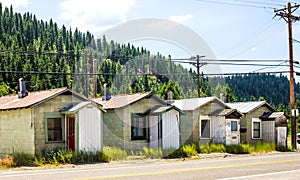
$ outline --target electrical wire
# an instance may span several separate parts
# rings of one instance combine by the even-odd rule
[[[246,0],[232,0],[235,1],[242,2],[256,4],[266,5],[275,6],[285,6],[281,4],[269,3],[256,1]]]
[[[263,6],[254,5],[250,5],[238,3],[233,3],[223,2],[211,0],[196,0],[198,1],[206,3],[220,4],[225,5],[235,6],[246,7],[253,8],[268,9],[274,9],[276,8]]]

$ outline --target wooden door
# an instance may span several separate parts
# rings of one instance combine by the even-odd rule
[[[75,118],[73,117],[68,117],[67,120],[68,123],[67,124],[68,129],[67,127],[68,142],[68,149],[72,151],[76,150],[75,149]]]
[[[158,116],[149,116],[149,132],[150,138],[149,136],[150,142],[150,148],[159,148],[159,129],[158,120]]]

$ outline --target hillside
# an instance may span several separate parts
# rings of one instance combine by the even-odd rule
[[[25,80],[29,91],[35,91],[66,86],[78,92],[92,97],[94,88],[93,82],[96,75],[96,88],[97,96],[103,95],[103,85],[106,84],[110,87],[111,94],[118,94],[151,91],[166,99],[167,90],[172,90],[174,99],[197,97],[196,82],[196,74],[191,70],[187,70],[180,65],[172,62],[167,58],[158,53],[154,55],[143,47],[135,47],[130,44],[122,44],[112,41],[108,42],[104,36],[97,39],[89,32],[82,33],[77,29],[68,29],[64,26],[60,27],[52,20],[48,21],[38,20],[35,15],[29,13],[21,14],[13,11],[13,7],[7,8],[3,8],[0,2],[0,96],[17,92],[18,80],[22,76]],[[201,97],[207,96],[224,94],[229,102],[238,101],[257,100],[263,98],[269,102],[277,106],[280,104],[287,106],[289,102],[289,82],[287,77],[268,74],[262,75],[254,74],[243,76],[234,76],[222,78],[218,77],[209,78],[205,77],[201,77]],[[299,82],[295,87],[295,92],[299,100],[300,87]],[[94,59],[98,64],[93,68]]]

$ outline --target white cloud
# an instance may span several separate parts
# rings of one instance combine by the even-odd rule
[[[14,9],[22,6],[25,7],[29,4],[29,1],[27,0],[2,0],[1,3],[2,3],[2,7],[10,7],[12,5]]]
[[[190,13],[188,13],[188,14],[180,16],[171,16],[169,19],[176,22],[181,23],[182,23],[193,18],[193,15]]]
[[[253,47],[249,50],[253,51],[256,51],[256,47]]]
[[[112,26],[126,21],[129,10],[135,3],[135,0],[84,0],[86,1],[78,0],[65,0],[60,3],[60,7],[63,9],[60,15],[60,19],[69,21],[69,25],[74,29],[77,27],[81,31],[89,31],[93,33],[98,33]]]

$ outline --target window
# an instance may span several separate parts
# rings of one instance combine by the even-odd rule
[[[201,138],[210,138],[210,120],[201,120]]]
[[[255,139],[261,139],[261,121],[257,118],[253,118],[252,123],[252,138]]]
[[[146,117],[140,117],[134,114],[132,115],[131,124],[131,134],[132,140],[145,140],[147,139],[146,132]]]
[[[60,113],[45,113],[45,119],[46,137],[46,142],[58,142],[63,141],[63,129],[64,129],[63,125],[63,121]]]
[[[238,122],[236,121],[231,121],[231,131],[234,132],[238,131]]]

